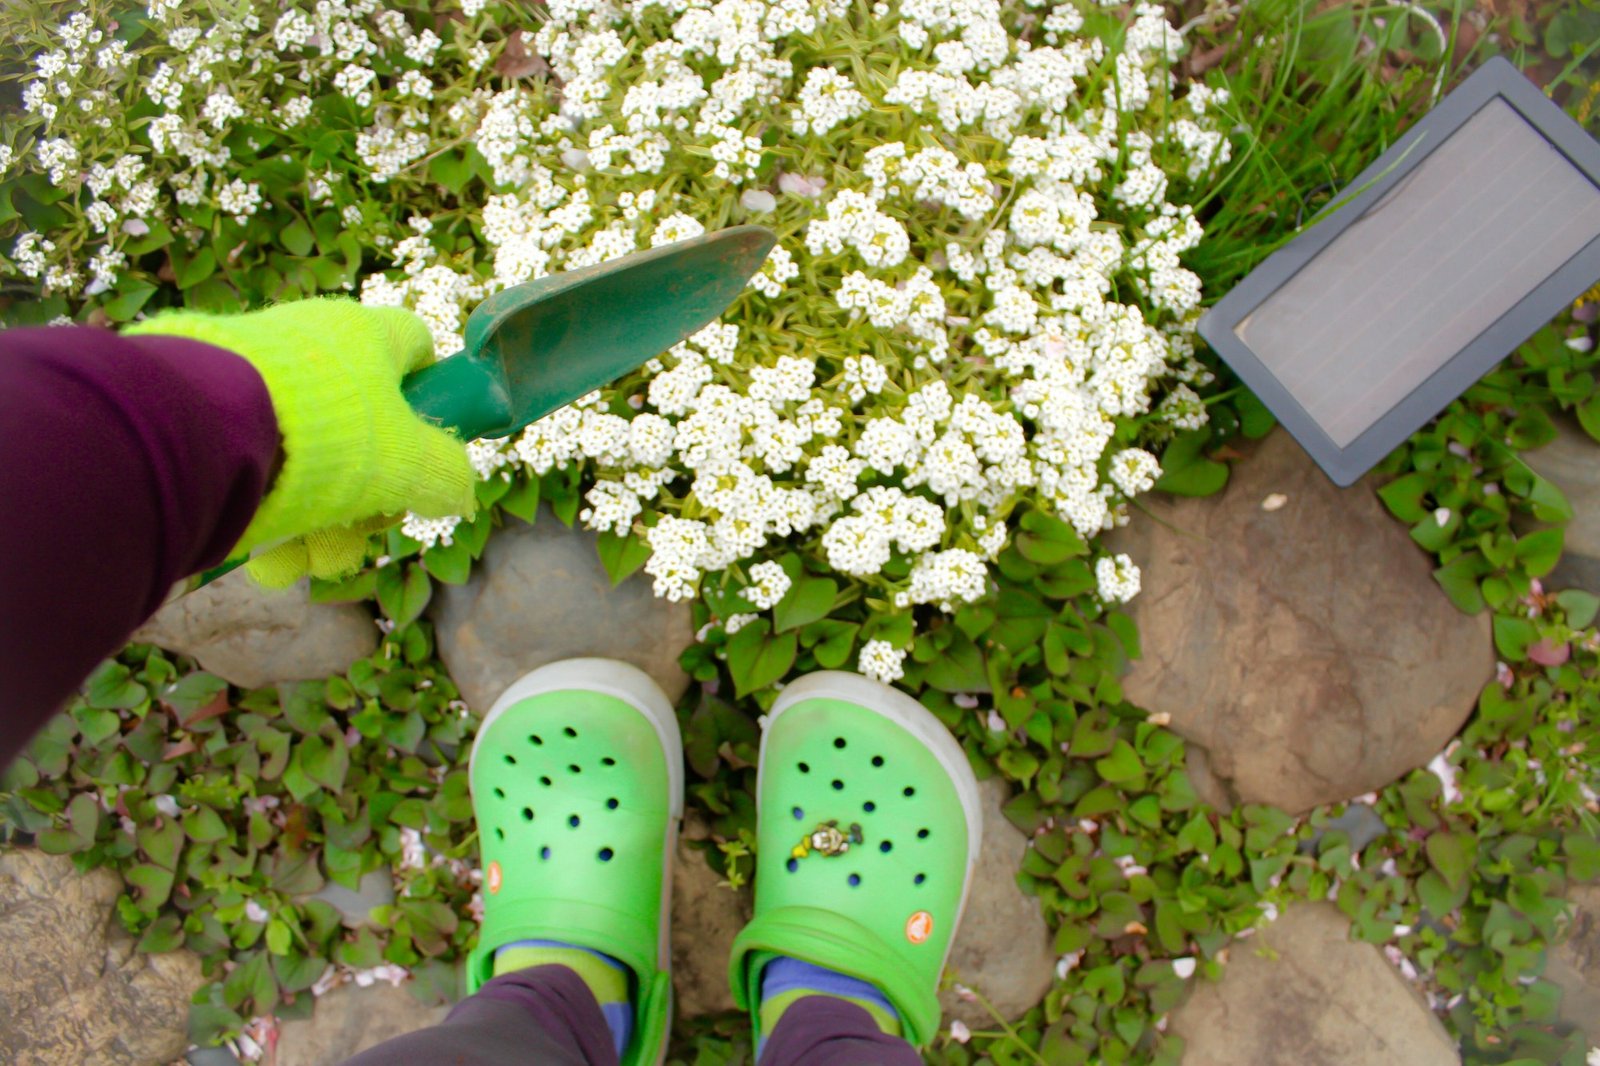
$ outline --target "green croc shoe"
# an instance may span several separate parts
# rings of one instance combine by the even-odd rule
[[[645,673],[630,665],[603,659],[576,659],[551,664],[523,676],[502,695],[480,725],[471,755],[469,777],[480,838],[484,909],[478,944],[468,959],[468,991],[475,991],[493,975],[495,949],[516,940],[554,940],[597,951],[618,960],[628,969],[635,1013],[634,1034],[621,1060],[625,1065],[657,1063],[664,1058],[671,1014],[668,926],[672,858],[683,808],[682,746],[671,702]]]
[[[941,1018],[935,991],[964,903],[981,842],[981,814],[976,779],[959,744],[934,715],[908,695],[854,673],[824,672],[808,675],[783,691],[765,721],[758,775],[758,853],[754,918],[735,940],[729,971],[736,1001],[759,1021],[761,969],[775,956],[787,956],[866,981],[881,991],[899,1014],[905,1037],[920,1046],[936,1036]]]

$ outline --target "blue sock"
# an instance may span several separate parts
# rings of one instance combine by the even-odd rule
[[[760,980],[760,1036],[756,1053],[759,1058],[767,1036],[775,1027],[783,1012],[796,1001],[814,995],[824,995],[845,1000],[866,1009],[883,1032],[900,1036],[901,1028],[898,1014],[880,991],[868,982],[793,958],[778,956],[764,966]]]
[[[512,942],[495,949],[495,976],[539,965],[564,965],[576,972],[594,995],[612,1033],[617,1054],[621,1057],[631,1037],[635,1014],[628,998],[629,971],[623,964],[603,953],[557,941],[531,939]]]

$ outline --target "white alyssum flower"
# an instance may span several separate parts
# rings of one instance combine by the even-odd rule
[[[751,583],[743,592],[744,598],[759,609],[769,609],[777,604],[788,591],[791,586],[791,581],[781,565],[774,561],[769,560],[752,566],[749,572]]]
[[[1133,598],[1140,590],[1140,570],[1125,553],[1100,558],[1094,565],[1099,597],[1109,603],[1123,603]]]
[[[863,643],[857,662],[858,671],[865,676],[886,684],[890,684],[904,676],[903,664],[907,653],[888,642],[880,639],[874,639]]]

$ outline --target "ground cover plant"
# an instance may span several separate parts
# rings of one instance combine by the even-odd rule
[[[691,600],[701,638],[683,657],[697,682],[683,704],[693,803],[711,822],[716,867],[735,885],[749,875],[756,719],[781,681],[818,666],[856,669],[914,692],[959,735],[980,771],[1015,783],[1008,816],[1035,837],[1021,873],[1056,929],[1057,985],[1021,1023],[943,1037],[935,1061],[1178,1062],[1164,1017],[1254,926],[1295,899],[1332,897],[1425,988],[1473,1062],[1582,1060],[1580,1039],[1551,1024],[1551,985],[1525,979],[1559,926],[1565,881],[1600,875],[1594,832],[1595,599],[1536,586],[1558,557],[1565,503],[1515,457],[1545,439],[1560,407],[1600,430],[1584,325],[1546,333],[1389,460],[1385,503],[1440,560],[1439,582],[1464,610],[1492,610],[1504,667],[1457,746],[1375,799],[1391,831],[1355,855],[1323,810],[1301,821],[1256,805],[1219,816],[1193,794],[1180,737],[1123,700],[1118,677],[1140,642],[1120,604],[1139,591],[1137,563],[1097,547],[1142,490],[1213,493],[1227,480],[1230,439],[1267,432],[1271,417],[1194,348],[1197,311],[1309,219],[1451,81],[1470,55],[1467,11],[1268,2],[1244,11],[1091,4],[646,2],[608,8],[562,0],[539,22],[498,3],[242,5],[215,14],[159,3],[15,4],[0,14],[13,97],[0,142],[0,217],[9,321],[125,321],[171,304],[228,309],[329,291],[416,308],[450,352],[469,307],[497,287],[740,221],[772,226],[780,249],[723,323],[512,440],[475,445],[480,512],[456,522],[410,519],[374,544],[368,569],[315,595],[372,603],[384,645],[341,678],[241,692],[162,650],[136,645],[103,666],[0,785],[4,833],[121,873],[129,886],[118,913],[145,950],[195,949],[213,979],[192,1010],[192,1037],[258,1052],[271,1026],[339,982],[403,978],[445,998],[475,930],[477,870],[463,763],[474,723],[438,659],[425,611],[435,582],[463,583],[494,530],[515,519],[588,525],[615,579],[642,569],[662,597]],[[310,893],[390,868],[401,891],[360,931]],[[1547,30],[1530,38],[1581,110],[1586,38]],[[714,1020],[684,1027],[681,1054],[712,1063],[741,1054],[739,1027]]]

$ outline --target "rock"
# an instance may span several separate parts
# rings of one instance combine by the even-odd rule
[[[435,621],[440,656],[470,707],[483,714],[510,684],[526,672],[553,661],[580,656],[600,656],[628,661],[649,673],[675,703],[687,687],[688,679],[678,665],[678,656],[694,640],[689,605],[655,599],[649,578],[637,573],[613,588],[598,558],[594,533],[565,527],[545,509],[533,526],[516,520],[492,537],[469,582],[461,586],[438,585],[430,611]]]
[[[282,1022],[274,1066],[327,1066],[404,1033],[440,1023],[449,1011],[449,1006],[425,1007],[407,989],[379,982],[365,988],[344,984],[317,999],[311,1018]]]
[[[1390,833],[1389,828],[1375,809],[1366,803],[1350,803],[1342,814],[1330,819],[1313,833],[1312,837],[1299,846],[1302,853],[1315,854],[1324,834],[1336,831],[1344,832],[1348,838],[1350,851],[1358,854],[1371,842]]]
[[[1567,894],[1574,909],[1564,940],[1549,950],[1544,976],[1562,989],[1559,1017],[1564,1022],[1584,1031],[1589,1046],[1600,1046],[1600,884],[1574,885]]]
[[[1169,713],[1173,730],[1206,748],[1210,770],[1237,801],[1270,803],[1295,813],[1381,788],[1436,755],[1465,720],[1495,668],[1488,615],[1464,616],[1453,607],[1431,576],[1432,562],[1383,509],[1370,479],[1351,489],[1338,490],[1281,429],[1235,466],[1230,486],[1214,498],[1148,497],[1141,505],[1148,510],[1113,539],[1142,568],[1144,592],[1128,606],[1141,631],[1144,655],[1125,680],[1126,698],[1152,711]],[[1270,511],[1261,503],[1276,493],[1288,499]]]
[[[127,1064],[138,1066],[179,1059],[188,1045],[187,1016],[191,995],[204,984],[199,958],[187,951],[153,955],[135,952],[133,941],[114,918],[114,902],[123,889],[120,879],[107,869],[79,875],[70,859],[27,848],[0,853],[0,939],[5,945],[0,979],[0,1061],[15,1066],[54,1066],[61,1063]]]
[[[1039,1003],[1052,984],[1054,969],[1053,939],[1037,898],[1023,892],[1016,879],[1029,839],[1006,819],[1001,809],[1010,796],[1008,785],[997,777],[980,784],[984,817],[984,838],[965,910],[946,966],[958,982],[981,993],[1007,1021],[1015,1019]],[[947,1018],[958,1018],[974,1028],[991,1028],[994,1020],[979,1003],[965,1001],[953,990],[941,993],[941,1005]]]
[[[1523,453],[1522,458],[1533,470],[1553,483],[1563,492],[1573,510],[1573,517],[1565,526],[1562,558],[1554,570],[1542,579],[1546,587],[1556,589],[1574,587],[1600,594],[1600,445],[1569,417],[1557,419],[1559,432],[1556,439],[1544,447]],[[1519,530],[1525,523],[1517,522]]]
[[[1334,905],[1321,901],[1294,905],[1255,939],[1235,942],[1220,982],[1199,981],[1188,1001],[1172,1013],[1169,1030],[1186,1040],[1182,1066],[1394,1066],[1456,1066],[1460,1060],[1454,1042],[1417,993],[1392,969],[1376,946],[1349,941],[1349,922]]]
[[[370,924],[369,911],[375,907],[392,903],[395,897],[392,871],[387,866],[367,872],[359,879],[357,890],[353,891],[330,880],[311,897],[328,903],[337,909],[349,925],[358,926]]]
[[[735,1010],[729,981],[728,966],[734,937],[750,919],[754,905],[750,888],[734,891],[723,886],[721,877],[711,869],[701,852],[686,842],[707,836],[705,829],[691,820],[686,821],[673,870],[671,928],[671,957],[676,1010],[684,1018]]]
[[[149,643],[195,657],[205,669],[240,687],[251,688],[278,682],[320,679],[345,672],[353,661],[373,653],[380,637],[370,612],[358,604],[320,604],[311,602],[306,581],[285,590],[265,590],[254,584],[242,570],[237,570],[200,589],[168,603],[132,635],[131,641]]]

